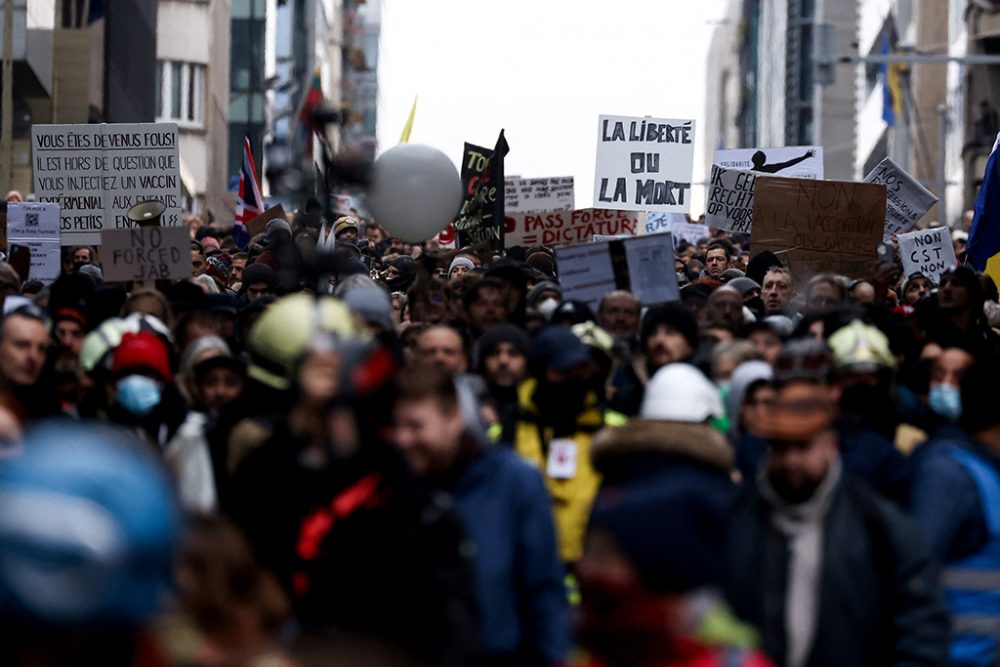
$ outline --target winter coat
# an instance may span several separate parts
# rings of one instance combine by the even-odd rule
[[[564,660],[569,647],[570,626],[563,568],[559,560],[549,498],[539,472],[504,447],[488,447],[459,477],[452,490],[454,503],[476,548],[474,562],[476,586],[482,617],[482,643],[493,664],[529,665],[554,665]]]
[[[948,612],[929,549],[914,522],[862,483],[844,473],[836,487],[824,518],[824,534],[816,632],[805,667],[848,665],[855,667],[928,666],[947,665],[949,635]],[[761,628],[764,649],[778,665],[786,664],[785,605],[789,563],[788,542],[771,523],[771,508],[754,485],[746,486],[732,518],[728,539],[726,592],[735,613]]]

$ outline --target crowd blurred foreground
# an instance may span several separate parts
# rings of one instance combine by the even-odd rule
[[[31,279],[16,243],[0,267],[0,619],[5,665],[205,666],[282,665],[872,666],[996,665],[1000,657],[1000,300],[993,280],[966,263],[968,235],[938,227],[916,241],[901,228],[877,248],[862,248],[863,274],[803,273],[800,255],[753,247],[742,218],[693,238],[668,234],[602,241],[615,276],[597,293],[579,278],[598,265],[546,245],[493,238],[480,210],[481,242],[447,245],[439,229],[460,204],[460,192],[399,197],[376,180],[368,194],[379,211],[422,228],[401,238],[372,218],[331,214],[316,200],[291,213],[226,225],[185,214],[182,226],[103,232],[101,246],[63,245],[53,280]],[[118,277],[144,257],[172,268],[126,281]],[[685,126],[649,126],[650,141],[684,143]],[[779,178],[757,186],[768,213],[783,205]],[[779,164],[752,156],[760,174],[793,167],[816,156],[810,150]],[[627,215],[581,212],[582,224],[634,226]],[[251,159],[240,188],[241,206],[258,201]],[[799,192],[856,192],[829,181],[802,182]],[[855,234],[847,217],[832,231],[816,221],[816,238]],[[853,184],[879,195],[873,221],[882,234],[884,186]],[[179,234],[182,250],[159,248],[160,239]],[[190,251],[191,276],[173,276]],[[609,144],[625,131],[604,123]],[[740,174],[732,192],[753,182]],[[494,156],[507,151],[502,132]]]

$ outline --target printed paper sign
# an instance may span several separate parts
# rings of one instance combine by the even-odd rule
[[[706,214],[705,219],[707,226],[732,232],[751,233],[755,175],[755,173],[750,171],[724,168],[713,164],[707,191]]]
[[[644,305],[679,300],[679,293],[673,250],[674,246],[673,236],[669,233],[637,237],[626,240],[623,244],[626,256],[631,291]]]
[[[541,244],[552,246],[583,243],[590,241],[594,235],[602,235],[615,236],[624,234],[632,236],[639,232],[639,214],[634,212],[599,209],[580,209],[582,210],[541,213],[524,213],[506,216],[506,241],[507,247]]]
[[[561,287],[565,300],[578,300],[586,302],[594,309],[605,294],[616,289],[616,280],[608,243],[604,242],[562,247],[555,249]]]
[[[48,282],[56,279],[61,271],[60,238],[60,214],[59,205],[52,203],[10,203],[7,209],[7,231],[8,243],[26,246],[31,250],[31,259],[28,278]]]
[[[644,230],[644,234],[651,234],[672,231],[675,224],[688,224],[688,218],[686,214],[678,213],[666,213],[652,212],[647,214]]]
[[[32,126],[32,138],[35,193],[39,201],[60,204],[62,241],[64,245],[100,245],[102,230],[131,228],[136,225],[126,217],[127,211],[136,204],[146,200],[159,200],[167,207],[160,222],[164,226],[180,225],[181,201],[177,125],[168,123],[148,124],[37,125]]]
[[[940,275],[958,265],[949,231],[944,226],[898,235],[899,253],[905,276],[918,272],[929,278],[936,285],[940,285]]]
[[[776,253],[789,269],[797,283],[801,284],[817,273],[832,272],[852,277],[862,277],[870,272],[882,234],[886,198],[884,186],[862,183],[767,177],[760,176],[756,179],[751,246],[755,254],[768,250]]]
[[[586,301],[594,310],[604,295],[616,289],[624,289],[633,292],[644,306],[679,299],[677,277],[674,268],[673,237],[668,233],[631,237],[555,249],[564,299]]]
[[[107,281],[178,279],[191,278],[192,272],[189,230],[184,227],[136,227],[131,229],[105,230],[101,233],[102,239],[101,257],[104,276]]]
[[[777,175],[789,177],[820,180],[824,178],[823,151],[822,146],[803,146],[799,147],[724,149],[715,150],[713,162],[723,168],[732,169],[751,170],[763,175]]]
[[[565,177],[541,178],[534,179],[508,178],[505,182],[505,214],[515,213],[562,210],[569,211],[574,209],[574,181],[573,176]]]
[[[621,210],[674,212],[685,213],[690,209],[691,180],[694,156],[694,120],[661,119],[603,115],[599,117],[594,207]]]
[[[711,237],[708,225],[688,222],[687,215],[677,214],[649,213],[646,218],[645,234],[649,235],[665,232],[671,232],[676,246],[683,239],[695,245],[702,239]]]
[[[865,177],[864,182],[885,185],[887,192],[887,204],[883,237],[884,242],[889,243],[893,234],[898,235],[913,229],[922,216],[938,201],[937,197],[896,164],[886,157]]]

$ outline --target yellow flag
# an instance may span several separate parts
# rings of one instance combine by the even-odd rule
[[[415,97],[408,119],[405,125],[401,136],[400,143],[408,143],[414,121],[417,102],[417,97]]]
[[[1000,253],[999,253],[988,260],[985,272],[994,282],[1000,290]]]

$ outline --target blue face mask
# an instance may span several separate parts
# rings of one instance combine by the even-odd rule
[[[936,413],[952,422],[957,422],[962,413],[962,407],[960,389],[951,385],[941,384],[931,385],[929,397],[929,407]]]
[[[130,375],[120,379],[116,385],[117,401],[126,411],[136,416],[144,416],[148,414],[160,403],[161,395],[159,384],[156,380],[142,375]]]

